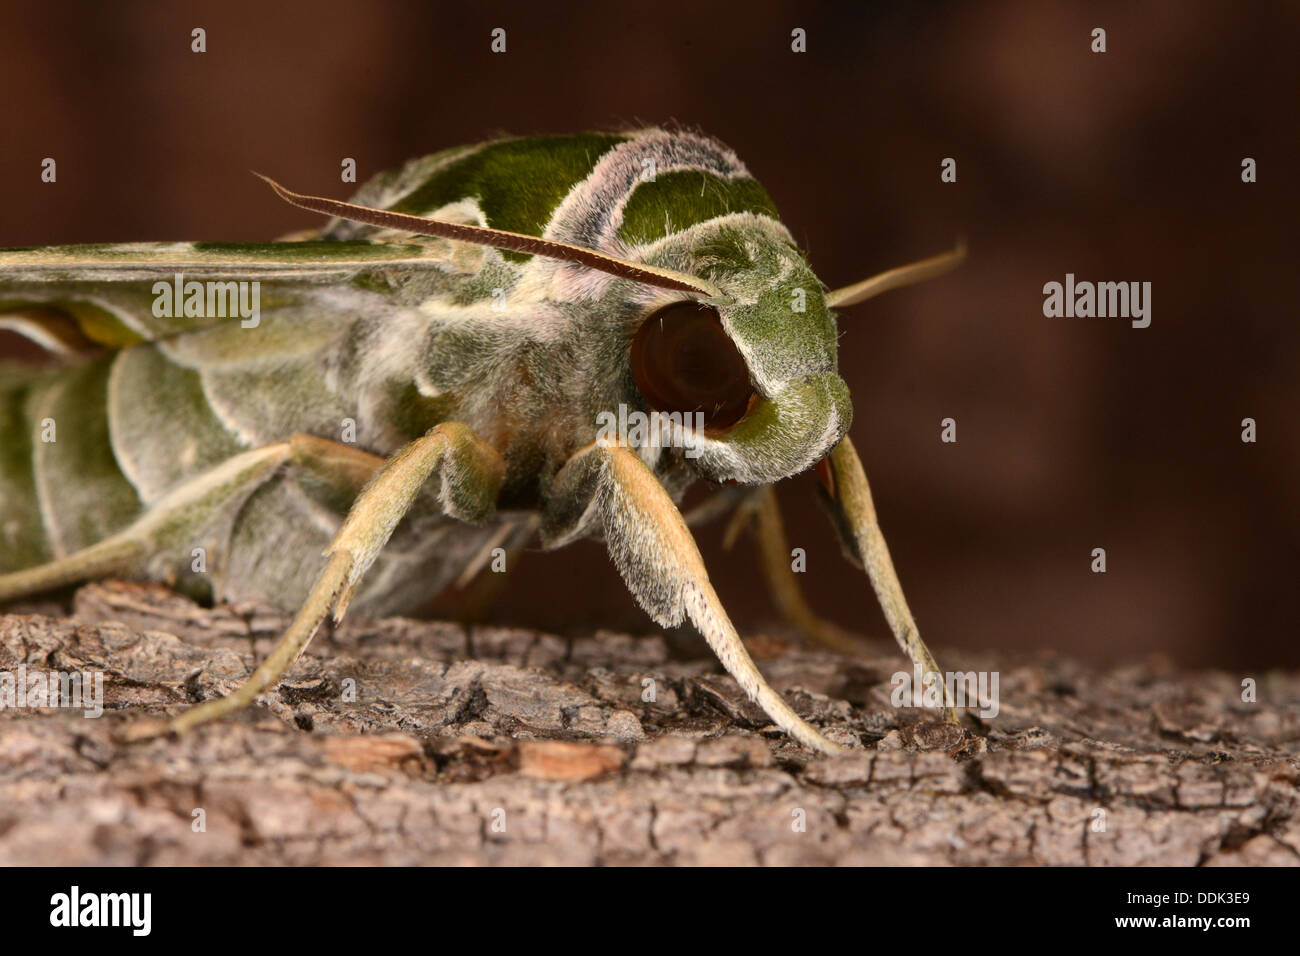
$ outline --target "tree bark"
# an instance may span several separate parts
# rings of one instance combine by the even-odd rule
[[[104,714],[97,720],[65,707],[0,709],[0,864],[1091,864],[1300,864],[1300,674],[1178,673],[1160,660],[1099,671],[1057,656],[1012,663],[993,655],[939,654],[949,668],[1000,671],[1000,713],[983,720],[968,708],[962,730],[938,723],[928,712],[891,706],[890,679],[905,663],[883,642],[874,654],[847,658],[762,634],[748,638],[760,666],[796,709],[854,750],[835,759],[812,755],[777,732],[698,643],[677,635],[561,637],[527,631],[406,620],[354,621],[320,634],[280,687],[243,715],[178,738],[127,745],[118,735],[133,719],[162,715],[235,688],[273,645],[286,616],[250,605],[204,609],[162,588],[107,581],[79,589],[70,619],[50,604],[0,616],[0,672],[103,672]],[[1258,703],[1243,702],[1244,677],[1256,678]]]

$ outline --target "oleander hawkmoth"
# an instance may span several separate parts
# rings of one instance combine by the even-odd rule
[[[794,586],[771,485],[813,466],[847,556],[866,569],[897,641],[922,673],[938,672],[902,595],[849,432],[851,400],[837,369],[836,309],[945,271],[962,258],[961,249],[828,293],[783,224],[770,198],[728,147],[697,133],[648,129],[618,134],[503,139],[434,154],[372,179],[347,203],[304,196],[270,183],[282,200],[333,217],[317,234],[261,244],[141,243],[19,249],[0,251],[0,327],[32,339],[53,361],[0,365],[0,602],[109,574],[161,581],[211,599],[261,598],[297,613],[281,642],[238,691],[160,721],[139,721],[136,736],[189,728],[245,706],[280,679],[331,610],[337,620],[353,602],[370,613],[400,613],[484,568],[485,555],[539,538],[547,549],[599,534],[634,598],[661,627],[692,621],[739,684],[782,729],[813,750],[839,750],[766,683],[718,601],[677,501],[699,479],[721,486],[691,520],[727,513],[753,522],[778,604],[797,625],[831,641]],[[641,427],[610,433],[608,423],[632,414]]]

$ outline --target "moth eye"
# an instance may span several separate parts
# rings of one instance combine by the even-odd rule
[[[682,302],[660,309],[644,321],[634,338],[631,349],[631,366],[636,385],[653,410],[664,412],[702,413],[705,427],[711,430],[725,429],[739,421],[748,410],[753,393],[745,360],[724,330],[716,309],[690,302]]]

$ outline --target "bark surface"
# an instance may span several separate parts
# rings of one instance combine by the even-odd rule
[[[812,755],[784,739],[690,635],[559,637],[535,632],[405,620],[353,621],[320,635],[280,687],[243,715],[181,738],[125,745],[117,737],[133,718],[162,715],[236,687],[273,644],[286,618],[256,606],[202,608],[164,589],[108,581],[79,589],[70,618],[56,605],[26,605],[0,617],[0,673],[102,672],[104,713],[96,720],[70,709],[8,706],[0,711],[0,864],[1060,864],[1300,864],[1300,674],[1179,673],[1157,661],[1099,671],[1056,656],[1021,662],[940,652],[948,668],[999,671],[999,714],[983,720],[968,708],[963,729],[944,726],[926,712],[891,706],[890,677],[905,665],[888,644],[864,656],[844,657],[762,634],[747,638],[762,670],[798,711],[854,750],[836,759]],[[1242,680],[1254,678],[1258,703],[1243,701]]]

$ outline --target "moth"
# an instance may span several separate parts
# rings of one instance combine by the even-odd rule
[[[897,641],[923,674],[939,672],[907,606],[880,529],[863,467],[848,435],[853,409],[838,370],[836,310],[951,269],[964,255],[959,249],[827,292],[764,191],[729,147],[698,133],[651,128],[623,133],[502,139],[440,152],[374,177],[348,202],[303,195],[266,180],[283,201],[332,218],[319,231],[265,244],[141,243],[17,249],[0,252],[0,327],[27,337],[52,358],[44,364],[7,362],[0,371],[0,602],[108,575],[159,581],[212,600],[261,599],[296,613],[281,640],[240,689],[160,721],[139,721],[133,736],[182,732],[245,707],[284,676],[327,614],[339,621],[352,604],[372,614],[404,612],[534,540],[548,549],[600,535],[630,592],[657,625],[695,624],[731,676],[782,730],[812,750],[833,753],[843,748],[797,714],[757,669],[711,585],[688,524],[731,513],[733,528],[754,527],[770,588],[787,618],[828,643],[840,637],[815,617],[797,589],[772,486],[816,466],[823,498],[848,558],[866,570]],[[715,485],[711,498],[686,517],[676,505],[699,480]]]

